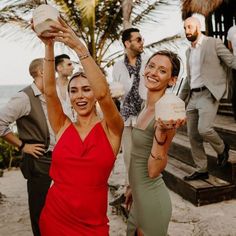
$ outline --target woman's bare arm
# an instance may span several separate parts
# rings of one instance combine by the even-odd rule
[[[109,134],[110,132],[114,136],[120,137],[122,133],[123,129],[123,122],[122,118],[115,105],[110,94],[108,84],[104,75],[101,70],[90,55],[87,49],[70,27],[61,19],[59,18],[60,24],[55,23],[52,28],[60,32],[56,33],[52,33],[52,36],[55,37],[55,40],[64,43],[76,52],[80,60],[88,80],[94,92],[95,96],[98,101],[104,116],[104,119],[106,123]]]
[[[173,127],[171,128],[168,127],[170,126],[163,123],[160,119],[156,122],[155,127],[155,135],[154,133],[153,143],[150,155],[148,161],[148,173],[150,178],[155,178],[160,175],[160,174],[165,168],[167,164],[168,157],[167,156],[169,147],[176,132],[176,129],[186,123],[186,119],[174,121],[170,121],[170,123],[169,124]]]
[[[44,69],[43,79],[44,85],[44,93],[46,101],[49,121],[53,130],[56,135],[59,131],[64,125],[66,120],[68,119],[66,115],[64,114],[61,103],[58,97],[56,89],[55,70],[54,49],[54,43],[52,38],[40,38],[44,43],[45,44],[45,48]]]

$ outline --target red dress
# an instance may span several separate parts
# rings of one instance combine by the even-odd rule
[[[109,235],[109,230],[107,214],[107,207],[108,187],[107,182],[115,161],[115,155],[100,122],[95,125],[87,136],[83,142],[73,124],[72,124],[65,130],[54,149],[52,158],[52,162],[50,170],[50,175],[53,179],[54,183],[48,192],[46,202],[40,217],[40,230],[42,236],[105,236]]]

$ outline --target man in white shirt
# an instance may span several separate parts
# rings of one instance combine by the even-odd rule
[[[217,164],[222,167],[226,166],[229,156],[229,146],[218,134],[213,127],[214,122],[217,112],[220,100],[223,96],[226,90],[226,72],[223,65],[224,64],[231,68],[236,68],[236,59],[229,50],[228,50],[220,39],[206,36],[202,34],[199,19],[192,17],[190,17],[185,20],[184,25],[185,32],[187,39],[192,43],[186,53],[187,61],[187,77],[179,96],[187,103],[187,125],[188,135],[190,140],[192,156],[197,168],[195,172],[184,178],[186,181],[200,179],[208,179],[207,158],[203,145],[203,141],[207,142],[211,145],[218,155]]]
[[[137,116],[141,109],[141,104],[146,98],[146,88],[144,85],[143,71],[148,59],[141,55],[143,52],[143,46],[144,42],[139,30],[136,28],[129,28],[124,30],[122,34],[122,40],[125,50],[125,54],[123,59],[118,61],[114,64],[113,71],[113,81],[118,82],[122,84],[124,88],[124,95],[121,99],[121,113],[125,122],[125,125],[122,138],[122,148],[125,165],[127,173],[126,184],[128,183],[128,172],[130,163],[131,141],[131,134],[132,128],[136,123]]]
[[[72,74],[74,69],[72,61],[71,61],[69,56],[66,54],[61,54],[55,57],[55,69],[57,73],[57,85],[56,89],[57,89],[58,96],[62,104],[63,110],[68,117],[72,120],[74,120],[75,119],[73,111],[71,107],[70,100],[69,101],[68,90],[67,92],[68,86],[69,78]]]
[[[236,25],[235,25],[229,28],[227,36],[228,43],[228,47],[231,52],[236,56]],[[231,90],[231,97],[232,107],[235,121],[236,119],[236,80],[236,70],[233,69],[232,72],[232,87],[230,88]]]

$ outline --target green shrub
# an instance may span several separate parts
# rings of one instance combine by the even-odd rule
[[[8,143],[4,140],[1,137],[0,140],[0,169],[10,168],[13,167],[18,167],[21,159],[21,153],[12,145]]]

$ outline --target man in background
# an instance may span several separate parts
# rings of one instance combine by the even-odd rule
[[[141,104],[146,98],[146,88],[144,85],[143,71],[146,64],[147,60],[143,55],[142,57],[144,41],[140,33],[139,29],[135,28],[129,28],[124,30],[122,34],[122,42],[124,46],[125,50],[124,58],[114,64],[113,71],[113,81],[118,82],[122,84],[124,88],[124,95],[121,99],[121,113],[125,123],[122,139],[122,149],[126,171],[126,185],[128,185],[128,174],[130,162],[131,142],[131,134],[132,128],[136,123],[137,116],[141,109]],[[125,200],[123,193],[120,198],[116,199],[113,203],[110,203],[110,205],[115,205]]]
[[[229,50],[236,56],[236,25],[233,26],[229,28],[227,35],[228,45]],[[232,72],[232,85],[230,89],[231,93],[231,98],[233,113],[235,121],[236,121],[236,70],[233,69]]]
[[[49,176],[49,169],[51,161],[51,156],[55,143],[55,137],[48,120],[48,116],[45,99],[43,93],[43,58],[39,58],[32,61],[29,67],[29,72],[33,79],[33,83],[20,91],[13,97],[10,100],[0,111],[0,136],[5,140],[22,151],[22,155],[21,170],[24,176],[27,180],[28,202],[32,229],[34,236],[40,236],[40,232],[38,223],[41,211],[45,203],[46,195],[51,183],[51,179]],[[9,125],[16,121],[18,136],[12,132]]]
[[[73,111],[71,107],[71,106],[68,94],[68,86],[69,78],[72,74],[74,69],[72,61],[71,61],[69,56],[66,54],[61,54],[55,57],[55,69],[57,73],[56,86],[57,84],[57,93],[60,100],[62,104],[63,110],[68,117],[73,120],[75,119]]]
[[[201,33],[201,28],[199,20],[193,17],[190,17],[185,20],[184,25],[185,32],[187,39],[192,43],[186,53],[187,61],[187,76],[180,94],[180,97],[185,101],[187,105],[186,109],[187,113],[187,130],[190,141],[192,156],[197,168],[195,172],[188,176],[183,177],[187,181],[208,178],[207,157],[204,149],[203,142],[204,141],[208,142],[216,152],[218,156],[217,161],[218,166],[223,167],[226,165],[229,157],[229,146],[218,134],[214,129],[213,126],[219,105],[220,100],[226,92],[226,72],[224,66],[225,65],[231,68],[236,68],[236,59],[229,50],[228,50],[220,39],[206,36]]]

